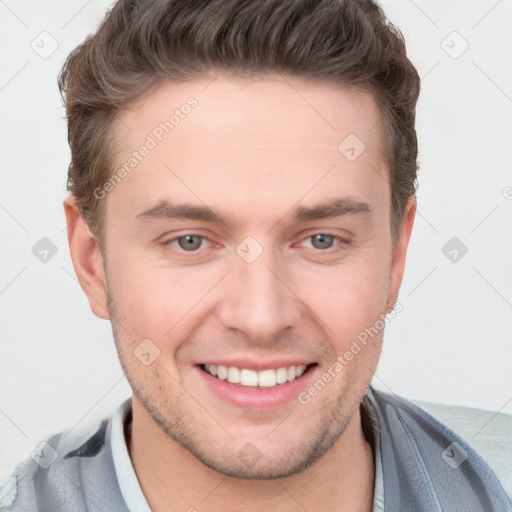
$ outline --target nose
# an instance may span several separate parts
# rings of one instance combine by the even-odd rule
[[[249,263],[239,256],[235,255],[234,267],[225,280],[223,294],[218,311],[220,320],[225,328],[243,332],[251,341],[261,343],[270,343],[286,330],[297,326],[301,317],[301,301],[293,291],[293,283],[284,263],[270,250],[264,250],[255,262]]]

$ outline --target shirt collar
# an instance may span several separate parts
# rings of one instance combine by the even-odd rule
[[[119,485],[122,495],[127,507],[130,512],[152,512],[145,498],[136,475],[128,450],[124,434],[124,426],[131,418],[131,398],[129,398],[121,404],[115,412],[112,419],[111,438],[112,453],[114,465]]]

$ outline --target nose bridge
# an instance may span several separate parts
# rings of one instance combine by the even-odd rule
[[[279,260],[279,256],[270,248],[257,247],[250,239],[245,246],[243,241],[237,249],[234,261],[234,268],[228,279],[227,289],[222,299],[220,311],[221,320],[226,328],[234,328],[243,332],[253,340],[269,340],[285,328],[295,326],[300,318],[300,308],[298,299],[285,284],[287,276],[281,275],[283,266]]]

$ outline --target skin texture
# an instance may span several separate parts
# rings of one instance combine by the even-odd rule
[[[326,83],[277,76],[254,79],[221,77],[184,83],[166,83],[121,115],[117,128],[117,156],[120,167],[159,124],[193,96],[198,105],[108,193],[102,252],[70,196],[65,202],[70,248],[76,272],[96,316],[111,320],[120,361],[133,390],[133,421],[128,432],[129,451],[141,486],[152,510],[268,510],[371,510],[375,460],[362,432],[359,405],[370,383],[380,356],[382,330],[307,405],[293,399],[281,407],[246,409],[227,402],[207,385],[198,363],[238,359],[253,361],[302,359],[317,364],[304,378],[305,391],[347,351],[355,337],[393,307],[398,295],[416,209],[415,198],[409,200],[397,240],[393,245],[390,229],[390,191],[382,141],[380,112],[370,94]],[[318,219],[294,220],[296,208],[317,206],[342,197],[367,203],[371,211]],[[138,217],[162,201],[205,207],[222,217],[222,221]],[[355,134],[367,147],[358,158],[350,162],[337,148],[349,134]],[[235,250],[250,235],[263,250],[255,262],[247,263]],[[146,367],[133,353],[145,338],[160,350],[159,357]],[[177,238],[189,235],[205,237],[196,251],[184,251]],[[261,456],[255,464],[248,464],[237,453],[250,442]],[[335,236],[329,249],[314,248],[312,236],[319,234]]]

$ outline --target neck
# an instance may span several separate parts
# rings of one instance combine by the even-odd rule
[[[339,439],[322,457],[301,473],[286,478],[271,480],[251,480],[228,477],[206,466],[187,450],[166,435],[133,396],[132,401],[132,421],[126,428],[125,435],[130,456],[143,492],[152,512],[186,511],[193,512],[232,512],[242,509],[251,512],[261,512],[275,509],[285,512],[292,512],[308,510],[336,510],[342,512],[366,512],[372,510],[375,469],[373,450],[363,432],[361,414],[357,412]]]

